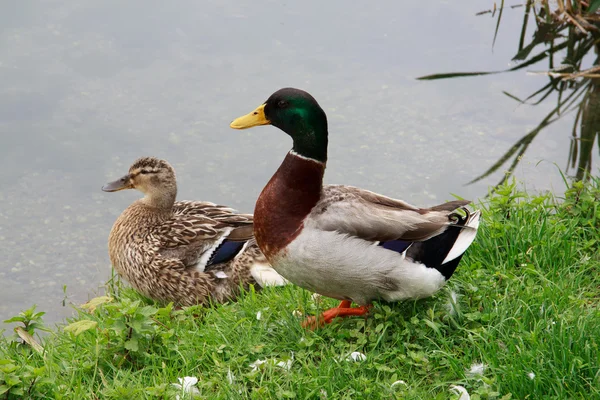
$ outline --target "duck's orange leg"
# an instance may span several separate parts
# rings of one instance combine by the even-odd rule
[[[331,323],[335,317],[339,317],[358,316],[367,314],[373,306],[371,305],[355,307],[351,307],[352,302],[348,300],[343,300],[338,307],[332,308],[325,311],[318,317],[313,316],[306,318],[302,325],[305,328],[315,329],[327,323]]]

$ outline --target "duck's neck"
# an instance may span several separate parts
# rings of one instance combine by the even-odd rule
[[[292,151],[299,156],[323,163],[326,163],[327,159],[328,137],[327,124],[326,119],[319,124],[313,124],[306,127],[304,126],[294,127],[295,133],[292,135],[293,139],[293,146]]]
[[[140,201],[145,205],[152,208],[157,209],[157,211],[166,212],[170,212],[175,202],[177,194],[176,187],[174,190],[162,191],[150,191],[144,194],[146,195]]]
[[[257,242],[268,259],[272,259],[284,248],[302,231],[303,221],[320,199],[326,163],[299,154],[292,150],[287,155],[277,171],[262,191],[256,203],[254,218],[254,229]]]

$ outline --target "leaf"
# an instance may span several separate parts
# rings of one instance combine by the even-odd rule
[[[492,50],[494,47],[495,43],[499,29],[503,12],[504,6],[504,0],[502,0],[500,5],[498,18],[494,34],[492,46]]]
[[[440,331],[438,326],[435,322],[428,320],[424,319],[425,324],[429,326],[431,328],[438,334],[440,334]]]
[[[418,80],[432,80],[441,79],[462,77],[487,75],[520,70],[538,62],[548,57],[548,52],[544,50],[526,61],[509,69],[496,71],[468,72],[441,73],[428,75],[416,78]],[[556,52],[568,46],[569,41],[566,40],[553,47],[555,52]]]
[[[46,314],[46,312],[37,312],[32,315],[31,319],[38,319],[42,317],[42,316]]]
[[[138,319],[131,321],[131,326],[134,330],[139,332],[142,330],[143,326],[143,321],[137,320]]]
[[[24,329],[21,327],[16,327],[15,331],[21,339],[31,347],[37,352],[41,355],[44,351],[44,348],[37,342],[33,336]]]
[[[0,395],[5,394],[9,389],[9,387],[5,385],[0,385]]]
[[[127,329],[127,326],[124,321],[120,320],[114,320],[114,322],[112,324],[111,329],[118,333],[120,333],[126,329]]]
[[[514,95],[513,95],[506,91],[502,91],[502,93],[511,98],[517,101],[522,104],[526,103],[525,102]]]
[[[137,352],[139,349],[139,344],[137,339],[135,338],[133,338],[125,342],[124,347],[128,350],[135,352]]]
[[[5,323],[20,322],[24,322],[25,320],[26,319],[22,316],[15,316],[11,318],[3,321]]]
[[[72,333],[76,336],[77,336],[83,332],[94,328],[98,325],[96,321],[86,320],[81,320],[70,324],[63,329],[65,330],[63,331]]]
[[[109,296],[100,296],[95,298],[94,298],[85,303],[81,305],[81,308],[86,309],[90,312],[94,312],[95,310],[99,305],[113,301],[113,298]]]
[[[291,391],[280,390],[277,394],[278,394],[278,397],[283,398],[296,398],[296,393],[295,393]]]
[[[375,367],[377,371],[384,372],[393,372],[396,370],[386,365],[380,364],[376,364]]]
[[[158,310],[157,308],[150,306],[145,306],[138,310],[138,313],[142,314],[144,316],[148,317],[155,314]]]
[[[595,13],[600,7],[600,0],[592,0],[589,5],[587,12],[589,14]]]
[[[465,72],[445,73],[441,73],[428,75],[416,78],[418,80],[433,80],[451,78],[461,77],[474,76],[487,75],[500,73],[505,71],[482,71],[480,72]]]
[[[20,378],[13,374],[6,374],[4,378],[5,383],[11,387],[15,386],[20,383],[22,382]]]
[[[1,367],[0,366],[0,371],[2,371],[4,373],[10,373],[14,372],[17,368],[17,366],[13,364],[6,364]]]

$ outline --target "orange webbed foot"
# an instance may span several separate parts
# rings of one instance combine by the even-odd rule
[[[325,311],[318,317],[313,316],[306,318],[302,325],[304,328],[308,328],[313,330],[324,325],[324,324],[332,322],[334,318],[338,317],[359,316],[367,314],[373,306],[370,305],[355,307],[351,307],[352,302],[348,300],[343,300],[339,306]]]

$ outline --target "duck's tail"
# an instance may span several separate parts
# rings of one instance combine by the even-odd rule
[[[248,242],[246,249],[246,253],[251,253],[252,259],[252,263],[249,268],[250,273],[258,285],[262,287],[271,286],[283,286],[289,283],[287,280],[278,273],[273,268],[269,263],[266,258],[260,250],[254,239],[253,239]]]
[[[285,285],[289,282],[274,270],[258,247],[254,238],[244,242],[236,242],[240,243],[239,247],[231,245],[229,249],[233,255],[219,264],[209,266],[207,270],[213,273],[215,277],[227,280],[222,282],[225,285],[232,285],[236,286],[240,284],[246,286],[250,283],[257,283],[260,287],[271,286],[281,286]]]
[[[260,262],[255,262],[250,271],[252,276],[255,280],[261,287],[272,286],[283,286],[289,283],[289,282],[272,268],[269,263],[265,261],[264,263]]]
[[[435,268],[443,275],[446,280],[450,278],[456,269],[464,253],[474,240],[478,229],[481,214],[479,210],[472,212],[462,206],[461,209],[465,215],[462,215],[456,212],[451,215],[456,221],[454,224],[450,225],[446,231],[441,234],[422,242],[414,242],[406,251],[405,256],[430,268]]]
[[[244,243],[244,246],[233,261],[232,268],[239,270],[238,273],[243,274],[244,272],[250,275],[253,279],[260,287],[273,286],[282,286],[288,284],[288,281],[275,271],[269,263],[266,258],[260,250],[254,238],[253,238]]]

